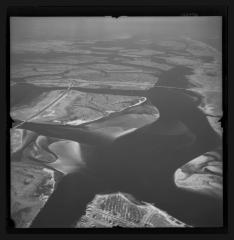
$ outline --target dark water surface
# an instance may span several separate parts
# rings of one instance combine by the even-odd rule
[[[178,189],[173,182],[173,174],[177,168],[205,152],[215,149],[222,142],[209,124],[204,114],[200,111],[188,92],[171,89],[155,88],[148,91],[141,91],[136,95],[146,96],[151,103],[157,107],[160,113],[160,119],[154,123],[120,138],[108,145],[95,144],[99,136],[80,131],[80,127],[62,126],[52,126],[48,124],[27,123],[21,127],[46,135],[85,143],[93,146],[93,155],[87,160],[88,168],[81,172],[70,174],[62,179],[57,189],[50,198],[42,211],[38,214],[31,227],[70,227],[84,214],[87,203],[98,193],[104,193],[120,191],[132,194],[136,199],[152,203],[156,206],[182,221],[195,226],[213,227],[222,225],[222,201],[203,195]],[[160,77],[159,85],[182,87],[188,87],[188,80],[183,76],[189,74],[190,69],[183,67],[163,73]],[[30,102],[30,98],[39,94],[46,89],[30,85],[30,88],[35,88],[33,94],[21,100],[17,93],[11,94],[15,102]],[[95,90],[86,90],[82,90],[103,93],[129,95],[133,95],[138,91],[108,90],[103,89]],[[177,134],[163,133],[163,129],[175,127],[178,122],[184,125],[187,130]],[[55,88],[47,88],[51,90]]]
[[[194,86],[192,83],[189,83],[187,78],[185,77],[188,75],[192,75],[192,69],[189,68],[184,66],[177,66],[168,71],[163,72],[163,74],[159,76],[159,80],[156,85],[160,85],[173,87],[184,88],[188,88]]]

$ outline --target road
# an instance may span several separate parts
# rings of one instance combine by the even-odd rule
[[[26,122],[27,122],[33,119],[42,113],[50,107],[61,100],[66,94],[68,94],[72,87],[73,83],[73,82],[72,80],[69,84],[68,88],[61,93],[58,97],[48,104],[43,108],[36,113],[31,116],[25,120],[18,124],[13,127],[13,129],[17,128],[22,125]]]
[[[117,217],[111,214],[105,213],[105,212],[98,209],[92,208],[93,212],[91,213],[98,213],[103,216],[106,216],[114,220],[117,220],[119,222],[125,223],[127,227],[129,225],[133,227],[138,227],[140,226],[132,222],[128,221],[125,220],[125,219]],[[104,224],[106,224],[104,220],[101,220],[95,219],[90,216],[88,215],[90,214],[86,215],[90,220],[97,222],[103,225]]]
[[[55,99],[43,108],[36,113],[31,116],[25,120],[18,124],[13,127],[14,128],[12,129],[17,128],[24,124],[24,123],[29,121],[33,119],[42,113],[50,107],[62,99],[65,95],[69,93],[69,92],[74,86],[73,80],[71,79],[68,87]],[[174,89],[183,90],[189,90],[189,89],[177,87],[164,86],[158,85],[153,86],[156,88]],[[205,113],[204,114],[210,117],[217,117],[221,118],[222,117],[218,115],[216,116],[211,114]],[[145,98],[144,101],[140,101],[142,102],[135,104],[138,105],[146,100]],[[95,88],[94,92],[98,92],[97,88],[96,90]],[[93,88],[91,91],[92,92]],[[99,90],[101,90],[100,88]],[[97,110],[96,108],[95,110]]]

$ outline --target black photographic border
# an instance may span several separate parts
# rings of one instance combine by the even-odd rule
[[[4,186],[1,188],[4,189],[3,199],[3,215],[1,220],[3,232],[11,236],[22,235],[20,236],[35,234],[49,234],[48,236],[52,237],[52,234],[59,234],[58,238],[67,234],[71,235],[75,234],[76,237],[86,236],[92,234],[92,236],[106,237],[110,234],[116,234],[122,237],[122,234],[127,234],[128,238],[134,234],[145,237],[153,234],[154,237],[169,235],[172,237],[175,233],[179,237],[182,233],[185,238],[191,236],[190,233],[199,236],[204,233],[206,237],[211,234],[216,234],[216,236],[226,235],[231,229],[227,227],[230,226],[229,208],[230,204],[228,188],[230,189],[229,183],[230,183],[229,157],[228,140],[229,136],[228,121],[229,116],[228,109],[228,102],[230,94],[229,63],[229,33],[230,25],[229,16],[230,12],[229,3],[225,3],[213,4],[205,0],[201,2],[197,1],[197,4],[192,3],[182,4],[165,3],[158,4],[158,2],[150,3],[145,1],[140,3],[127,3],[130,1],[121,1],[122,3],[115,2],[98,5],[91,1],[86,1],[68,4],[49,4],[45,5],[42,3],[22,6],[16,3],[7,7],[4,12],[5,32],[1,35],[5,37],[5,66],[3,63],[3,73],[6,73],[1,82],[2,83],[1,90],[5,91],[3,95],[3,105],[6,115],[2,125],[5,126],[4,133],[2,139],[5,140],[4,156],[1,162],[1,168]],[[224,116],[222,121],[223,129],[223,148],[224,170],[224,200],[223,204],[224,210],[224,223],[223,227],[211,228],[184,228],[180,229],[176,228],[136,229],[123,228],[109,229],[53,229],[48,228],[44,229],[15,229],[9,226],[11,220],[6,218],[9,216],[10,180],[9,172],[10,166],[10,161],[9,150],[10,146],[9,129],[11,126],[11,120],[8,113],[10,109],[9,103],[10,93],[10,66],[9,35],[10,31],[9,20],[11,16],[111,16],[115,17],[122,16],[222,16],[223,21],[222,26],[223,26],[222,41],[223,53],[222,57],[223,61],[222,71],[223,77],[223,106]]]

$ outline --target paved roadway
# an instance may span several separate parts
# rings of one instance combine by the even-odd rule
[[[59,101],[67,94],[68,94],[72,87],[73,83],[73,81],[71,81],[67,89],[62,93],[55,99],[43,108],[36,113],[31,116],[25,120],[14,126],[13,129],[17,128],[22,125],[26,122],[30,121],[31,120],[39,115],[53,105]]]

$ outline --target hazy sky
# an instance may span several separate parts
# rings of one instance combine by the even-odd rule
[[[53,39],[69,40],[74,39],[93,40],[91,39],[100,40],[106,40],[118,37],[138,36],[145,38],[169,36],[173,37],[186,36],[197,39],[216,38],[221,38],[221,31],[222,21],[221,17],[122,17],[117,19],[109,17],[11,17],[11,39],[13,40],[20,41],[26,39],[40,40]]]

